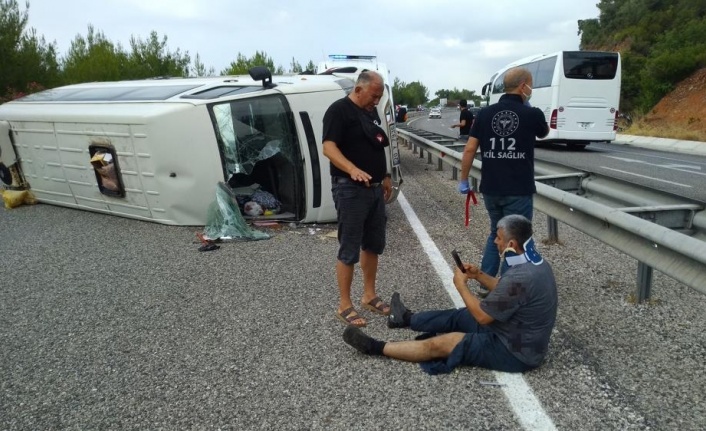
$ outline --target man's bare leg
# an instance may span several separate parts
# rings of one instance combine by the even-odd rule
[[[369,251],[361,250],[361,258],[360,263],[363,274],[364,288],[362,299],[362,304],[368,304],[377,296],[376,289],[376,277],[378,266],[378,255]],[[389,305],[385,303],[384,307],[377,306],[379,310],[381,307],[384,314],[388,314],[390,310]]]
[[[421,362],[448,357],[454,349],[463,338],[465,333],[455,332],[440,335],[423,340],[419,340],[395,342],[387,342],[383,350],[384,355],[392,358],[412,362]]]
[[[448,357],[454,349],[463,338],[465,334],[457,332],[439,335],[428,339],[422,340],[395,342],[384,342],[369,336],[359,329],[350,326],[343,332],[343,338],[345,342],[364,354],[373,355],[383,355],[391,358],[413,362],[420,362]]]
[[[343,311],[353,306],[351,298],[351,287],[353,279],[354,269],[354,265],[348,265],[338,260],[336,265],[337,281],[339,288],[339,294],[340,296],[338,312],[339,314]],[[366,323],[365,318],[359,317],[352,322],[355,325],[362,325]]]
[[[376,277],[378,265],[378,255],[374,253],[365,250],[361,250],[360,263],[363,275],[364,289],[362,300],[365,304],[377,296],[376,291]]]

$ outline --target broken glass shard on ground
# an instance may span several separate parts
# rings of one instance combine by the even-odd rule
[[[270,238],[269,234],[256,230],[249,226],[243,217],[237,204],[223,188],[220,184],[216,189],[216,199],[210,206],[208,212],[208,222],[204,229],[204,233],[207,238],[212,239],[225,238],[243,240],[261,240]]]

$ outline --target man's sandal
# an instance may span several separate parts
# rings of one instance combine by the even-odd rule
[[[389,305],[385,303],[377,296],[371,300],[367,303],[363,303],[362,306],[366,309],[375,313],[387,316],[390,312],[391,309]]]
[[[351,326],[358,327],[358,328],[367,326],[367,322],[363,317],[358,314],[354,307],[350,307],[337,314],[336,312],[336,317],[344,323]]]

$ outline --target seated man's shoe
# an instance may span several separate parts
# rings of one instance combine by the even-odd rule
[[[390,314],[388,315],[387,324],[388,328],[400,328],[409,327],[410,325],[409,319],[411,315],[410,310],[405,307],[401,300],[398,292],[394,292],[390,302]]]
[[[379,354],[382,352],[376,352],[375,345],[376,340],[373,338],[365,334],[360,328],[350,325],[345,328],[343,335],[343,340],[348,344],[360,352],[368,355]]]

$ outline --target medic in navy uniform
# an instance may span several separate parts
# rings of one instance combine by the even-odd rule
[[[468,179],[471,166],[477,150],[480,145],[482,165],[480,189],[490,220],[490,231],[481,262],[481,269],[485,274],[495,275],[499,272],[500,258],[494,244],[497,230],[497,222],[506,215],[519,214],[532,221],[533,210],[533,195],[536,191],[534,179],[534,148],[536,138],[541,138],[547,135],[549,130],[544,114],[540,109],[529,106],[533,82],[531,73],[523,68],[514,68],[507,71],[503,81],[505,92],[498,102],[481,110],[473,124],[462,158],[461,177],[458,188],[460,193],[466,194],[471,191]]]

